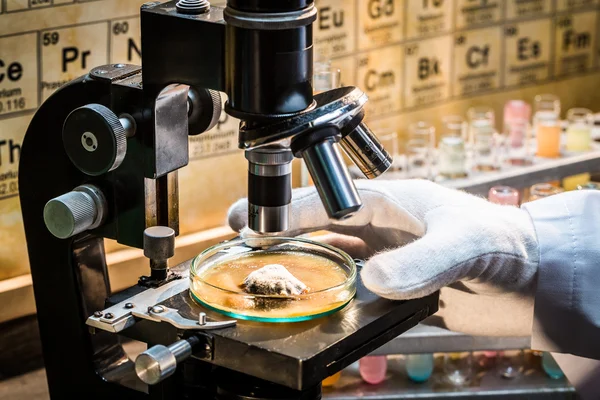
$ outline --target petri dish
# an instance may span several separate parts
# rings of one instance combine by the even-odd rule
[[[209,248],[200,254],[192,261],[190,273],[190,295],[196,302],[209,309],[234,318],[262,322],[296,322],[310,320],[332,314],[346,306],[356,294],[357,267],[353,259],[342,251],[331,246],[302,238],[269,237],[237,239],[219,244]],[[296,295],[278,295],[252,294],[244,290],[242,283],[248,274],[269,264],[281,264],[295,277],[308,286],[303,293]]]

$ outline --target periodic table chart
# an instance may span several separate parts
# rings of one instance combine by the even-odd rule
[[[358,86],[368,94],[367,113],[370,122],[463,99],[487,96],[507,90],[597,73],[599,69],[599,0],[317,0],[318,18],[314,25],[314,52],[316,61],[331,61],[333,66],[340,69],[343,84]],[[0,245],[25,247],[18,201],[18,160],[23,137],[34,111],[60,86],[99,65],[118,62],[141,64],[139,9],[143,0],[0,0]],[[207,159],[237,152],[237,121],[223,113],[217,127],[208,133],[190,138],[190,166]],[[7,256],[0,247],[0,278],[27,273],[26,257],[21,255]],[[242,185],[246,174],[242,170],[234,185]]]

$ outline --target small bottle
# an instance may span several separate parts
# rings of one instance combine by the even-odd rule
[[[438,174],[444,178],[453,179],[459,178],[467,176],[466,157],[466,152],[464,140],[461,136],[442,136],[440,140],[438,151]]]
[[[576,190],[578,186],[588,183],[590,181],[591,177],[590,173],[583,173],[581,174],[573,175],[563,178],[561,182],[561,186],[565,191],[569,191]]]
[[[399,142],[398,135],[396,131],[384,131],[378,133],[377,136],[383,148],[386,149],[392,158],[392,165],[387,172],[406,172],[405,160],[400,151],[400,147]]]
[[[488,107],[473,107],[468,110],[469,123],[468,136],[468,142],[473,151],[473,165],[475,170],[480,171],[492,171],[498,169],[498,153],[496,144],[498,140],[495,125],[495,118],[493,110]]]
[[[465,121],[461,116],[457,115],[449,115],[442,118],[442,129],[439,136],[454,136],[463,138],[466,145],[469,141],[468,136],[468,131],[465,127]]]
[[[322,381],[322,386],[325,387],[329,387],[333,386],[340,380],[342,373],[342,371],[340,371]]]
[[[421,383],[427,381],[431,377],[434,367],[434,358],[433,354],[407,354],[405,360],[405,366],[407,374],[410,380],[414,382]]]
[[[561,114],[561,104],[560,100],[556,95],[550,94],[541,94],[534,97],[533,110],[534,115],[533,122],[532,136],[537,138],[537,125],[538,121],[536,117],[539,113],[544,113],[548,112],[553,113],[557,116],[557,119],[559,119]]]
[[[589,182],[587,183],[582,185],[578,185],[577,190],[600,190],[600,184],[595,182]]]
[[[516,378],[520,376],[524,370],[525,358],[525,354],[523,350],[510,350],[506,351],[502,351],[498,353],[498,358],[497,369],[500,376],[506,379],[512,379]]]
[[[550,378],[555,379],[559,379],[565,376],[564,374],[554,359],[550,352],[543,352],[542,357],[542,368]]]
[[[547,158],[556,158],[560,156],[560,142],[561,130],[558,119],[558,115],[556,113],[548,111],[541,111],[536,114],[537,148],[537,156]]]
[[[547,197],[564,192],[562,188],[546,183],[534,184],[536,185],[531,186],[530,190],[530,194],[529,201],[532,201],[538,199]]]
[[[444,363],[443,368],[445,375],[447,381],[456,386],[463,386],[469,384],[471,381],[473,373],[473,352],[459,352],[457,353],[448,353],[444,354]]]
[[[493,186],[489,191],[488,196],[488,200],[493,203],[502,205],[519,206],[519,193],[517,189],[511,187],[505,186]]]
[[[333,89],[341,87],[341,70],[332,66],[331,64],[331,60],[326,60],[328,61],[315,62],[313,66],[313,93],[316,94]]]
[[[384,381],[386,376],[387,370],[387,360],[386,356],[365,356],[359,360],[359,371],[361,376],[364,381],[370,384],[378,384]]]
[[[581,152],[590,150],[592,141],[591,134],[593,123],[593,114],[589,109],[581,108],[575,108],[568,110],[567,115],[568,125],[566,133],[566,151]]]
[[[432,175],[431,166],[432,156],[435,138],[435,129],[433,125],[424,121],[419,121],[409,126],[409,134],[406,146],[407,154],[407,178],[431,179]]]
[[[506,157],[506,161],[512,165],[527,165],[531,164],[532,159],[530,139],[529,137],[530,127],[529,121],[531,117],[531,106],[523,100],[512,100],[505,103],[504,114],[504,134]]]

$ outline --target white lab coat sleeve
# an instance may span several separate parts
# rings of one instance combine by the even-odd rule
[[[567,353],[593,359],[600,359],[600,191],[583,190],[556,195],[524,204],[522,208],[530,214],[536,231],[540,250],[540,263],[538,272],[532,332],[532,349],[561,353]]]

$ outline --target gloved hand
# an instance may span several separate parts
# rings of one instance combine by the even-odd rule
[[[519,331],[531,329],[529,311],[533,314],[532,298],[539,259],[539,249],[533,225],[527,212],[516,207],[496,205],[477,197],[423,180],[374,181],[358,180],[356,185],[364,205],[356,215],[346,220],[339,221],[329,220],[314,188],[303,188],[293,191],[291,229],[284,235],[293,236],[315,231],[325,230],[344,235],[333,238],[334,244],[355,256],[375,255],[368,259],[360,275],[367,288],[383,297],[391,299],[411,299],[425,296],[450,285],[470,295],[475,307],[479,302],[477,294],[502,295],[502,304],[492,298],[493,307],[507,308],[506,304],[515,302],[522,305],[525,327]],[[234,230],[243,230],[247,223],[247,201],[243,199],[232,206],[229,212],[229,223]],[[450,312],[449,317],[454,324],[464,326],[460,331],[482,332],[470,329],[472,321],[467,324],[459,322],[461,318],[456,312]]]

